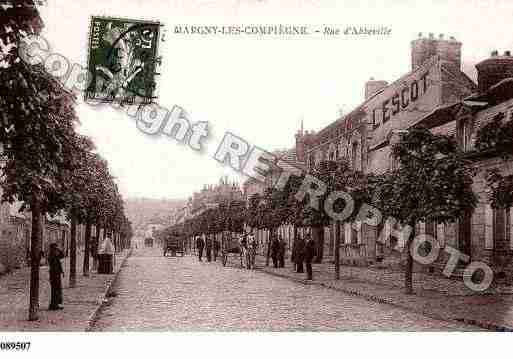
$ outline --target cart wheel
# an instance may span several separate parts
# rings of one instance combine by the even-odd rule
[[[224,254],[222,256],[222,262],[223,266],[226,266],[227,260],[227,256],[228,255]]]

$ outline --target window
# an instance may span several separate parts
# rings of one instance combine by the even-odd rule
[[[460,144],[461,148],[463,151],[467,151],[471,149],[472,145],[471,141],[472,137],[472,120],[469,116],[460,120],[459,129]]]
[[[310,154],[308,162],[308,167],[311,168],[315,167],[315,159],[313,154]]]
[[[396,157],[392,155],[390,157],[390,169],[393,171],[398,169],[399,167],[399,159]]]
[[[438,223],[430,221],[432,222],[427,222],[425,226],[425,232],[426,234],[432,236],[436,241],[437,239],[438,233],[437,228],[437,224]]]
[[[493,209],[493,236],[495,245],[497,249],[502,250],[506,250],[510,249],[511,235],[511,208],[506,209]]]
[[[357,169],[358,167],[358,161],[357,163],[358,157],[358,142],[353,142],[352,146],[351,163],[354,169]]]
[[[358,244],[359,231],[357,229],[355,225],[351,225],[351,244]]]

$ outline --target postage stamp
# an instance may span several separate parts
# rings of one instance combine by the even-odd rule
[[[162,60],[158,53],[158,49],[162,24],[154,21],[135,20],[96,16],[91,19],[89,39],[88,64],[89,75],[92,77],[89,86],[85,92],[85,101],[94,102],[114,102],[132,104],[136,103],[143,104],[154,102],[157,98],[157,78]]]

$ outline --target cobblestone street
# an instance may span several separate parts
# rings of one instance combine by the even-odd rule
[[[194,257],[163,257],[159,249],[138,249],[128,260],[113,288],[114,296],[109,303],[105,305],[93,327],[94,331],[143,330],[277,330],[461,330],[480,330],[476,328],[452,322],[440,321],[399,309],[387,304],[376,303],[315,285],[305,285],[257,271],[241,270],[233,258],[225,268],[219,262],[201,263]]]

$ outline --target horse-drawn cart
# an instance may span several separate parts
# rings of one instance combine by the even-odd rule
[[[175,235],[169,235],[169,236],[165,238],[163,242],[163,255],[165,256],[170,253],[171,255],[172,256],[176,256],[179,252],[183,258],[185,250],[184,247],[184,240],[181,236]]]
[[[233,236],[229,235],[222,240],[222,249],[221,247],[222,263],[225,267],[229,256],[235,257],[239,259],[241,267],[244,268],[251,269],[254,265],[254,261],[252,257],[252,251],[247,241],[246,235],[242,240],[237,236]]]
[[[221,244],[221,254],[223,267],[227,265],[228,257],[234,257],[240,259],[241,268],[243,265],[243,258],[242,249],[240,245],[238,237],[230,235],[223,236]]]

